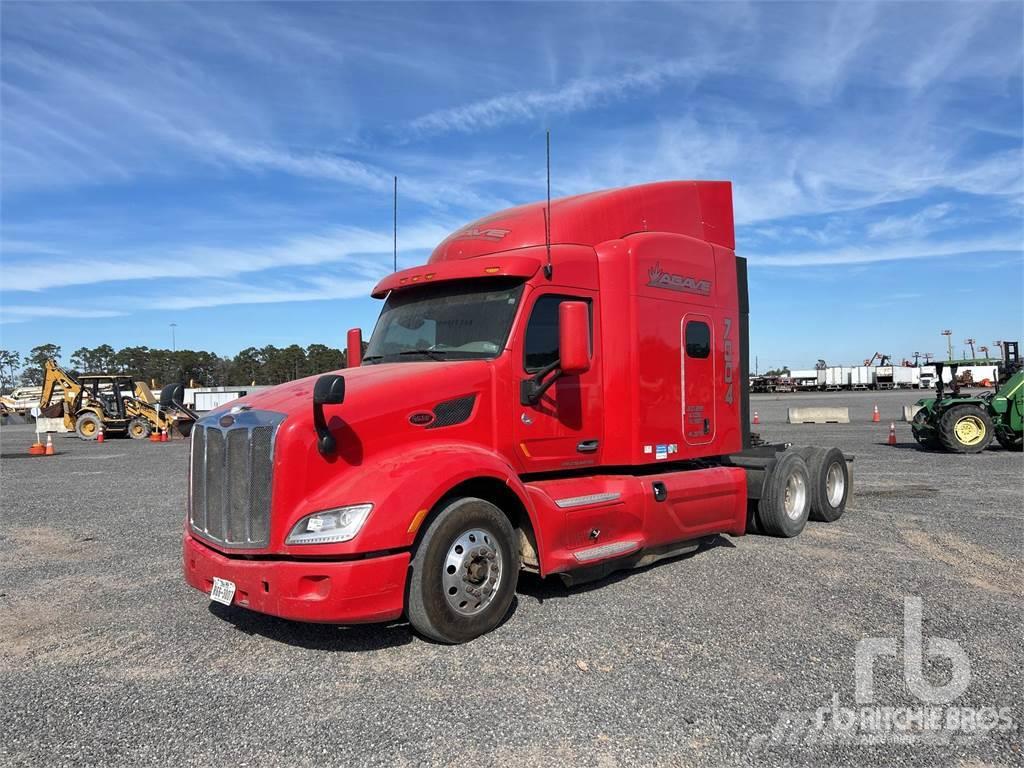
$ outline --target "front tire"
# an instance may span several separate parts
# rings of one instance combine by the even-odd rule
[[[797,451],[789,450],[782,454],[769,475],[761,498],[758,503],[758,518],[764,531],[771,535],[782,537],[796,537],[805,527],[809,515],[811,503],[811,478],[806,463]]]
[[[97,415],[91,412],[87,412],[80,415],[76,420],[75,429],[77,435],[81,440],[91,441],[96,439],[102,427],[101,421]]]
[[[1014,436],[1003,433],[997,433],[996,438],[1001,446],[1007,451],[1021,452],[1024,447],[1024,439],[1020,436]]]
[[[961,453],[977,453],[986,449],[994,437],[994,428],[990,417],[983,409],[974,405],[964,404],[951,407],[941,417],[939,428],[939,438],[945,450]]]
[[[129,422],[128,429],[128,435],[133,439],[141,440],[146,439],[150,436],[151,430],[150,424],[147,420],[140,417],[136,417]]]
[[[407,615],[414,628],[422,634],[438,642],[452,644],[464,643],[492,630],[505,618],[515,593],[520,567],[520,558],[513,528],[509,520],[499,508],[484,499],[465,497],[450,501],[430,524],[417,549],[411,564]]]

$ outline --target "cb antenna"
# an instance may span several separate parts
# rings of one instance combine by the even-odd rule
[[[547,199],[545,213],[545,241],[547,261],[544,267],[544,275],[549,281],[552,277],[553,269],[551,257],[551,163],[550,140],[550,130],[546,130],[546,158],[547,180]]]
[[[393,271],[397,272],[397,202],[398,178],[396,174],[394,178],[393,211]]]

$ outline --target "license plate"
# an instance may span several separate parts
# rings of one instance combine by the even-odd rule
[[[236,585],[231,581],[214,577],[213,580],[213,586],[210,593],[210,599],[225,605],[231,605],[236,589]]]

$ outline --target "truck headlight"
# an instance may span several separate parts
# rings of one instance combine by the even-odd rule
[[[296,524],[287,538],[286,544],[313,544],[336,543],[350,540],[357,535],[372,508],[372,504],[367,503],[322,511],[304,517]]]

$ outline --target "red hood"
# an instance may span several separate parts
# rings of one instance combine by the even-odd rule
[[[468,384],[489,379],[490,362],[486,361],[413,361],[368,365],[329,372],[341,375],[345,378],[345,402],[337,406],[327,406],[328,411],[342,415],[348,421],[360,420],[394,410],[412,410],[424,401],[435,401],[468,393],[474,388]],[[243,404],[255,409],[273,411],[289,415],[304,414],[311,420],[313,387],[322,373],[260,391],[227,404],[220,411]]]

